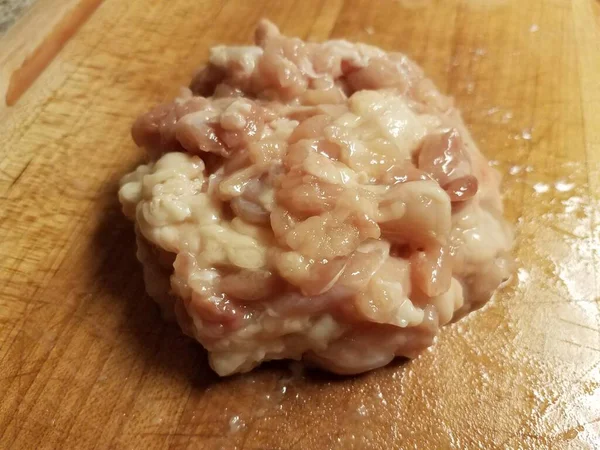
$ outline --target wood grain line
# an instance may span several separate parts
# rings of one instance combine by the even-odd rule
[[[40,0],[18,21],[0,41],[0,74],[0,94],[3,98],[2,106],[10,106],[14,105],[65,45],[102,2],[103,0]]]

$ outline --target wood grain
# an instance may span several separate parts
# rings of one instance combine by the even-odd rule
[[[0,103],[0,110],[7,106],[12,106],[29,87],[96,8],[102,0],[38,0],[1,40],[2,44],[0,48],[0,95],[2,99]]]
[[[0,354],[0,449],[228,449],[551,448],[566,449],[597,448],[600,441],[600,314],[599,310],[600,192],[600,16],[597,2],[589,0],[400,0],[258,1],[174,0],[106,0],[13,108],[0,111]],[[481,147],[503,173],[508,218],[516,224],[518,274],[487,308],[444,330],[435,348],[413,362],[396,364],[360,377],[338,379],[316,374],[293,377],[288,363],[271,364],[248,375],[219,380],[208,369],[202,349],[163,322],[151,301],[145,296],[130,225],[122,218],[116,199],[116,181],[142,158],[129,139],[129,127],[136,114],[177,92],[214,44],[248,42],[258,18],[265,16],[278,23],[284,32],[310,39],[347,38],[406,52],[425,68],[442,90],[454,96]],[[229,425],[238,416],[240,427]]]

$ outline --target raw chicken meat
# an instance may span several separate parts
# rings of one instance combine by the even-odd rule
[[[209,62],[173,102],[158,106],[135,121],[132,132],[135,142],[146,149],[150,161],[122,179],[119,196],[124,212],[136,225],[139,260],[143,263],[147,290],[169,317],[207,349],[212,367],[221,376],[247,371],[264,361],[291,357],[342,374],[359,373],[385,365],[397,356],[414,357],[431,345],[441,326],[483,305],[511,271],[512,232],[503,219],[498,175],[478,150],[451,100],[440,93],[417,65],[401,53],[387,53],[375,47],[338,40],[317,44],[282,36],[272,22],[262,21],[256,31],[254,47],[213,47]]]

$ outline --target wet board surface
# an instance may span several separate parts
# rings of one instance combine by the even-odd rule
[[[600,3],[589,0],[466,0],[410,1],[314,0],[292,1],[105,0],[74,34],[15,105],[0,110],[0,449],[223,449],[596,448],[600,445],[600,253]],[[516,226],[517,275],[486,308],[445,329],[434,347],[412,363],[399,362],[363,376],[342,379],[316,374],[300,374],[288,363],[269,364],[249,374],[220,380],[209,370],[202,348],[165,323],[144,291],[131,225],[121,216],[116,196],[118,179],[143,159],[128,135],[135,115],[178,91],[216,43],[248,43],[260,17],[269,17],[287,34],[309,39],[345,38],[405,52],[423,66],[442,91],[454,96],[478,144],[503,174],[507,216]]]

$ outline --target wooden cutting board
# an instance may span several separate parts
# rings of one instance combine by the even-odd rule
[[[99,1],[59,2],[81,7],[63,20],[45,19],[0,42],[4,56],[21,48],[14,42],[29,43],[34,35],[46,50],[5,58],[0,83],[15,97],[50,63],[15,105],[0,112],[0,449],[383,449],[600,448],[600,80],[600,5],[593,0],[305,0],[301,1],[105,0],[77,30]],[[445,329],[433,349],[411,363],[399,362],[360,377],[338,378],[317,374],[300,375],[287,363],[270,364],[249,374],[220,380],[208,369],[203,349],[164,323],[144,291],[140,268],[136,262],[132,228],[121,216],[116,198],[117,180],[142,159],[129,136],[130,125],[138,113],[176,93],[216,43],[248,43],[259,17],[270,17],[285,33],[309,39],[345,38],[405,52],[421,64],[442,90],[454,96],[483,151],[503,173],[508,218],[516,224],[518,273],[485,309]]]

